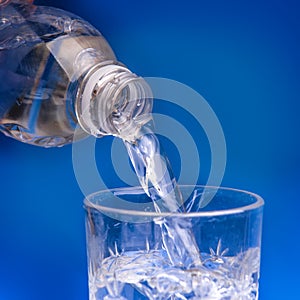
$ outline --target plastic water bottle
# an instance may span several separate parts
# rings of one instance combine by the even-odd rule
[[[100,33],[90,24],[74,14],[56,8],[32,5],[33,0],[0,0],[0,130],[5,134],[23,142],[46,147],[61,146],[73,141],[75,127],[79,124],[82,129],[82,138],[88,133],[98,137],[108,134],[134,139],[135,132],[147,121],[152,105],[149,88],[143,79],[134,74],[117,60],[110,46]]]

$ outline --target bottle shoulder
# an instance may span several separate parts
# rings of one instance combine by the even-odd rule
[[[24,44],[35,44],[41,42],[49,42],[61,36],[69,36],[73,37],[80,36],[101,36],[101,33],[88,22],[76,15],[58,8],[44,6],[22,5],[13,3],[1,9],[0,20],[0,49],[2,50],[16,48]]]
[[[108,60],[115,60],[115,56],[111,48],[99,31],[86,21],[74,14],[54,7],[27,5],[14,2],[4,8],[0,8],[0,65],[1,69],[20,73],[20,69],[25,69],[21,66],[31,64],[29,68],[34,70],[42,65],[46,66],[52,58],[57,62],[67,75],[70,81],[75,80],[90,67],[100,62]]]

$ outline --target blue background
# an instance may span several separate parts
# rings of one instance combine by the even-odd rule
[[[250,1],[215,0],[205,1],[103,1],[99,0],[71,1],[40,1],[35,2],[60,7],[80,15],[100,30],[109,42],[120,60],[139,75],[165,77],[185,83],[203,95],[219,117],[226,137],[228,152],[227,167],[223,185],[250,190],[262,195],[266,202],[265,206],[260,294],[260,300],[277,299],[297,299],[299,295],[300,242],[299,237],[300,216],[299,183],[300,149],[299,145],[300,43],[300,5],[296,0]],[[73,172],[70,146],[56,149],[44,149],[20,143],[0,134],[1,193],[0,208],[0,299],[7,300],[54,300],[87,300],[87,279],[82,194],[78,186]],[[109,165],[102,165],[103,169],[110,173]],[[109,137],[103,143],[111,143]]]

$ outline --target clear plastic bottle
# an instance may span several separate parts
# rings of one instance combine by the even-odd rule
[[[120,136],[127,139],[133,139],[137,129],[147,122],[152,106],[150,91],[145,81],[118,62],[111,48],[101,34],[87,22],[75,15],[57,8],[33,5],[31,0],[0,0],[0,130],[7,135],[24,142],[44,147],[61,146],[73,141],[74,131],[78,123],[82,129],[82,137],[88,133],[98,137],[108,134]]]

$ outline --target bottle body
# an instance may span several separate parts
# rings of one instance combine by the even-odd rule
[[[46,147],[59,146],[72,142],[74,131],[78,121],[75,111],[75,103],[78,96],[78,89],[81,82],[90,69],[97,65],[99,66],[111,64],[116,60],[114,53],[102,35],[91,25],[75,15],[55,8],[16,3],[13,2],[1,9],[0,33],[0,130],[7,135],[24,142]]]

